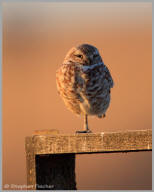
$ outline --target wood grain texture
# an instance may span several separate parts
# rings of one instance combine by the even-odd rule
[[[42,171],[46,173],[45,178],[53,178],[57,181],[58,176],[49,171],[47,167],[51,167],[54,172],[58,173],[62,173],[61,177],[68,175],[69,178],[71,178],[72,182],[70,189],[76,189],[75,174],[75,166],[73,158],[72,160],[73,155],[77,154],[96,153],[105,153],[124,152],[147,151],[152,151],[152,130],[138,130],[136,131],[117,132],[105,133],[86,133],[74,134],[70,135],[60,134],[50,131],[40,132],[30,137],[26,137],[25,145],[26,151],[27,176],[27,181],[28,189],[36,189],[38,185],[45,185],[47,184],[53,186],[55,190],[60,188],[62,189],[69,188],[70,184],[66,180],[65,184],[61,183],[57,184],[57,182],[53,183],[53,179],[48,180],[44,180],[44,176],[42,176]],[[65,162],[65,159],[73,163],[69,163],[69,169],[71,174],[67,173],[68,172],[65,168],[66,163],[62,164],[60,168],[53,168],[52,164],[53,160],[52,161],[52,156],[60,154],[59,158],[64,158],[63,162]],[[35,158],[36,156],[40,158],[44,155],[50,155],[50,159],[46,160],[47,159],[43,160],[43,164],[48,164],[48,166],[40,166],[40,160]],[[64,153],[66,155],[71,155],[70,158],[64,157]],[[39,162],[37,166],[37,161]]]
[[[31,137],[27,137],[26,146],[26,150],[30,150],[31,150],[31,146],[33,146],[34,153],[37,154],[43,154],[76,153],[94,153],[99,152],[103,153],[108,152],[118,152],[146,150],[152,150],[152,130],[138,130],[136,131],[119,132],[103,133],[88,133],[78,134],[66,135],[62,134],[52,135],[34,135]],[[29,143],[32,142],[32,144]]]
[[[29,190],[36,189],[36,173],[35,169],[36,171],[35,157],[34,150],[33,141],[32,137],[27,137],[25,142],[26,144],[26,159],[27,175],[27,190]]]

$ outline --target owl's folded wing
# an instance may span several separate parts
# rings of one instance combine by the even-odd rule
[[[113,88],[114,84],[114,82],[110,73],[109,68],[108,70],[107,66],[104,65],[104,68],[105,76],[104,76],[107,81],[108,81],[110,89],[111,88]]]

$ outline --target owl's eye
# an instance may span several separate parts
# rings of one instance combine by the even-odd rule
[[[78,54],[74,56],[81,58],[82,60],[83,56],[80,54]]]

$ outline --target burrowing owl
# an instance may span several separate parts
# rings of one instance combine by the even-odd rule
[[[84,133],[91,132],[88,126],[88,122],[87,115],[95,115],[99,117],[105,117],[105,112],[109,106],[110,100],[110,90],[113,86],[113,80],[110,73],[108,69],[104,64],[100,55],[96,47],[88,44],[83,44],[76,47],[73,47],[67,54],[61,67],[57,70],[56,74],[56,78],[57,88],[59,93],[68,109],[77,114],[80,114],[84,116],[84,131],[77,131],[77,133]]]

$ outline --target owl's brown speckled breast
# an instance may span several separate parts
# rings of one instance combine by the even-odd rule
[[[112,86],[112,80],[110,76],[110,74],[106,66],[102,63],[91,66],[80,66],[76,64],[76,65],[72,63],[70,64],[63,64],[57,73],[57,85],[59,93],[63,99],[67,107],[73,112],[77,114],[81,114],[82,113],[90,115],[99,115],[104,114],[107,109],[109,105],[110,99],[110,89]]]
[[[76,73],[77,73],[79,69],[77,68],[75,64],[72,63],[71,65],[69,64],[62,64],[58,71],[56,73],[56,79],[58,92],[62,98],[64,102],[67,107],[68,108],[73,112],[77,114],[80,114],[81,112],[80,108],[79,103],[80,102],[78,93],[76,92],[77,86],[76,78]]]

